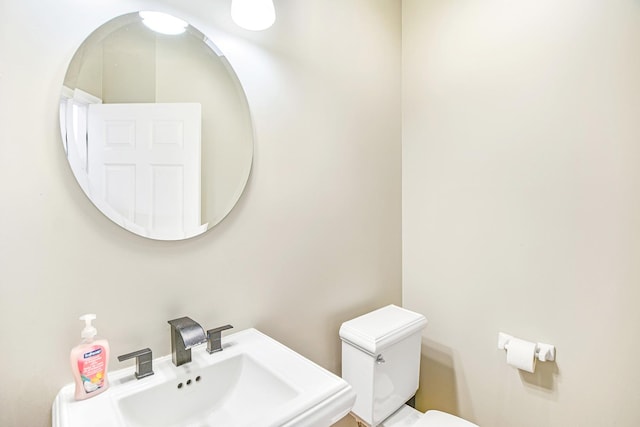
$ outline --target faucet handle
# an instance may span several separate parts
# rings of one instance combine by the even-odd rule
[[[139,350],[133,352],[118,356],[118,360],[121,362],[129,359],[136,358],[136,370],[135,375],[136,379],[140,379],[154,374],[152,367],[152,351],[148,348],[143,349]]]
[[[233,328],[233,326],[228,324],[228,325],[223,326],[211,329],[207,331],[207,352],[211,354],[216,352],[223,351],[222,344],[222,339],[221,335],[222,331],[227,330]]]

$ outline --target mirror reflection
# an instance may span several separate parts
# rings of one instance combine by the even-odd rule
[[[212,42],[199,31],[185,22],[164,14],[141,12],[121,16],[106,23],[91,34],[74,55],[65,77],[60,103],[60,124],[64,149],[71,168],[80,186],[95,206],[113,221],[130,231],[145,237],[162,240],[179,240],[199,235],[221,221],[237,202],[248,180],[253,154],[253,132],[247,101],[238,79],[226,59]]]

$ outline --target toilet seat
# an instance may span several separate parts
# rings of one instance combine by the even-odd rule
[[[435,410],[429,410],[423,415],[415,426],[416,427],[478,427],[477,425],[447,413]]]
[[[425,414],[407,405],[403,405],[402,407],[383,422],[379,427],[479,427],[477,425],[450,414],[436,410],[429,410]]]

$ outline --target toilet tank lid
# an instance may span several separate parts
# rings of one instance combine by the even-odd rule
[[[376,355],[385,348],[423,329],[428,320],[422,315],[394,305],[389,305],[342,323],[339,333],[342,341],[349,343],[372,355]]]

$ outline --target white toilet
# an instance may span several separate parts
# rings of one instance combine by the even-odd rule
[[[418,388],[421,347],[421,332],[427,323],[426,318],[422,315],[394,305],[389,305],[346,322],[340,327],[340,335],[342,342],[342,377],[351,384],[357,395],[356,400],[351,412],[358,421],[372,427],[478,427],[478,426],[455,416],[443,412],[432,410],[422,413],[404,403],[414,396]]]

